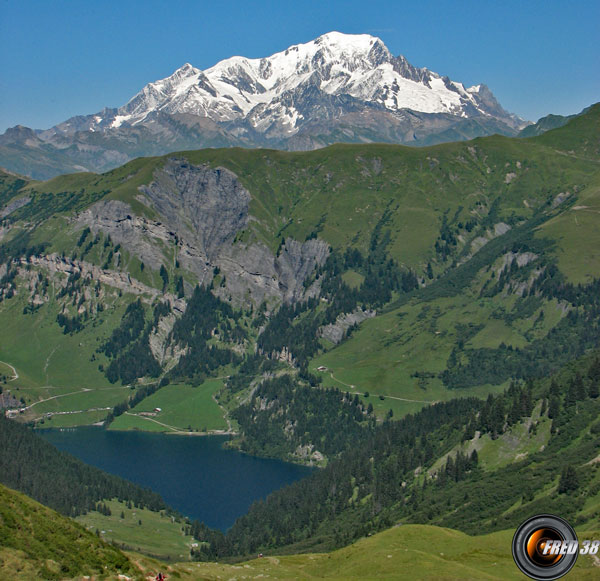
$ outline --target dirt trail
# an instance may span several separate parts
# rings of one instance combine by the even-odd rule
[[[205,432],[192,432],[160,422],[150,417],[137,414],[129,412],[123,412],[127,415],[154,422],[171,430],[170,433],[186,435],[194,435],[198,436],[211,435],[236,435],[238,434],[230,429],[226,431],[224,430],[209,430]]]
[[[217,394],[213,394],[212,397],[213,401],[218,405],[222,412],[224,420],[226,421],[228,427],[227,432],[228,433],[233,434],[234,432],[232,428],[232,425],[228,415],[227,411],[222,405],[219,400],[214,396]]]
[[[386,398],[413,403],[433,404],[437,401],[433,401],[417,400],[404,398],[383,394],[369,393],[377,398],[381,395]],[[358,386],[345,383],[334,376],[332,371],[330,375],[333,380],[347,387],[355,390]],[[361,395],[365,392],[355,391],[351,391],[350,393],[358,395]]]
[[[124,412],[126,416],[127,415],[132,416],[149,421],[151,421],[167,428],[168,428],[173,431],[177,432],[181,431],[181,429],[158,421],[150,417],[144,416],[142,416],[138,414],[128,412]]]
[[[92,391],[92,389],[88,388],[83,388],[77,391],[71,392],[64,394],[55,395],[45,399],[39,400],[22,409],[28,410],[35,406],[39,404],[50,400],[68,396],[82,393]]]
[[[8,363],[3,361],[0,361],[0,363],[2,363],[8,367],[10,367],[11,368],[13,372],[13,377],[8,381],[13,381],[19,378],[18,372],[17,371],[15,367]]]

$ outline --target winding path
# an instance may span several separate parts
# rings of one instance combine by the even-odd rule
[[[372,395],[376,397],[384,396],[382,397],[407,402],[414,403],[433,404],[437,401],[430,401],[409,399],[400,397],[383,394],[377,394],[373,393]],[[345,383],[334,376],[332,371],[330,375],[333,380],[347,387],[355,390],[358,386]],[[365,392],[355,391],[351,391],[350,393],[358,395],[361,395]]]
[[[8,363],[3,361],[0,361],[0,363],[1,363],[12,369],[13,373],[13,377],[8,381],[13,381],[19,378],[19,376],[17,371],[15,367]]]
[[[156,423],[169,429],[176,432],[180,432],[181,430],[182,429],[169,425],[165,424],[154,419],[150,417],[140,415],[135,413],[126,412],[123,413],[126,415],[135,417]]]
[[[143,416],[135,413],[128,412],[124,412],[124,414],[142,419],[153,422],[170,429],[172,433],[186,435],[195,435],[199,436],[210,435],[237,435],[237,433],[233,431],[229,430],[228,431],[222,430],[209,430],[205,432],[195,432],[176,427],[166,424],[147,416]]]
[[[77,391],[71,392],[64,394],[55,395],[45,399],[39,400],[22,409],[28,410],[35,406],[39,404],[50,400],[86,392],[93,391],[91,388],[83,388]]]
[[[228,428],[226,433],[232,434],[236,433],[233,430],[229,416],[226,409],[224,407],[216,397],[215,398],[216,394],[213,394],[212,397],[213,401],[218,405],[222,412],[224,420],[226,421]]]

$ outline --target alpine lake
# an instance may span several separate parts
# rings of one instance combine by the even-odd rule
[[[160,494],[169,505],[191,519],[196,519],[213,528],[227,530],[237,518],[245,514],[253,502],[282,487],[309,475],[314,469],[274,459],[257,458],[223,447],[228,436],[177,436],[138,431],[112,431],[95,426],[63,429],[39,430],[41,436],[60,450],[67,452],[89,464],[148,488]]]

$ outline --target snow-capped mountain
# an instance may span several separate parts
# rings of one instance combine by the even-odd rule
[[[305,44],[296,45],[266,58],[250,59],[236,56],[220,62],[208,70],[202,71],[187,63],[167,78],[149,84],[115,113],[108,111],[95,116],[88,129],[95,130],[144,123],[152,113],[161,112],[170,114],[183,113],[209,118],[219,123],[246,120],[259,132],[266,132],[276,126],[289,134],[297,132],[303,124],[319,115],[319,108],[315,102],[306,102],[307,93],[326,96],[345,96],[369,106],[397,113],[405,109],[426,114],[449,114],[465,118],[476,116],[496,118],[516,128],[523,122],[502,110],[489,91],[482,84],[468,88],[428,70],[413,67],[402,56],[394,57],[380,39],[369,35],[353,35],[331,32]]]
[[[222,61],[203,71],[187,63],[166,78],[147,85],[125,105],[117,109],[106,109],[94,115],[74,117],[48,130],[36,132],[46,156],[50,146],[70,158],[69,163],[102,171],[135,156],[160,154],[179,149],[239,145],[248,147],[265,146],[287,149],[313,149],[337,142],[385,142],[421,145],[498,133],[513,135],[526,124],[522,119],[505,111],[484,84],[469,87],[424,68],[415,68],[402,56],[394,57],[380,39],[366,34],[354,35],[331,32],[307,43],[296,45],[266,58],[252,59],[236,56]],[[0,146],[7,142],[0,136]]]

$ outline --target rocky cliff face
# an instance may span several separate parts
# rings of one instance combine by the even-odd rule
[[[157,270],[162,263],[169,267],[176,259],[182,269],[191,272],[200,284],[211,284],[217,267],[224,284],[215,289],[215,293],[238,304],[260,303],[264,300],[271,300],[293,302],[314,294],[316,288],[305,290],[303,282],[316,266],[324,263],[329,253],[329,247],[325,242],[315,239],[301,242],[288,238],[276,257],[265,244],[235,242],[236,235],[247,228],[251,218],[249,208],[251,196],[234,173],[226,169],[192,165],[185,160],[173,158],[155,172],[151,183],[140,188],[139,200],[160,215],[160,221],[135,214],[127,203],[115,200],[105,200],[98,202],[77,216],[75,223],[76,227],[88,226],[94,233],[103,232],[140,259],[147,266]]]
[[[139,190],[147,197],[149,204],[176,233],[184,238],[193,240],[195,248],[210,261],[214,261],[226,244],[230,244],[236,233],[244,229],[248,223],[249,205],[251,196],[232,172],[223,168],[212,169],[206,166],[194,166],[183,160],[171,159],[154,176],[154,180],[149,186],[144,186]]]
[[[318,331],[319,336],[323,337],[335,344],[338,344],[342,341],[349,329],[355,325],[358,325],[365,320],[376,316],[376,312],[372,310],[363,310],[361,307],[350,313],[346,313],[339,315],[334,323],[323,326]]]

